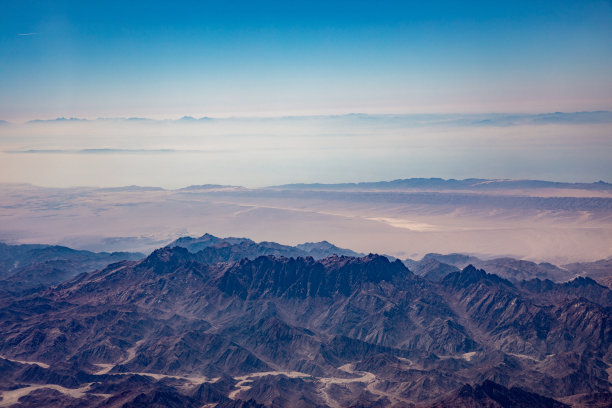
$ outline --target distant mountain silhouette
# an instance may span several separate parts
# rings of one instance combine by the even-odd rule
[[[291,257],[304,257],[311,256],[316,259],[321,259],[333,255],[358,256],[363,255],[348,249],[340,248],[326,241],[300,244],[294,247],[266,241],[257,243],[247,238],[237,238],[233,237],[223,238],[219,238],[209,234],[206,234],[198,238],[188,237],[181,237],[166,246],[169,247],[182,247],[187,249],[193,253],[204,251],[201,257],[210,256],[208,263],[212,263],[224,261],[237,261],[244,258],[253,259],[259,256],[268,255]]]
[[[62,246],[38,245],[8,245],[0,242],[0,292],[4,290],[18,292],[42,288],[63,282],[79,274],[93,271],[104,267],[110,263],[126,260],[135,260],[144,258],[144,254],[127,252],[97,253],[81,250],[76,250]]]
[[[553,188],[573,189],[596,190],[612,190],[612,184],[601,181],[590,183],[575,183],[544,181],[539,180],[483,179],[475,178],[459,180],[455,179],[429,178],[411,178],[409,179],[401,179],[389,181],[350,183],[328,184],[312,183],[314,184],[289,184],[275,187],[286,189],[342,190],[347,189],[372,190],[397,190],[406,189],[425,190],[429,189],[436,190],[472,190],[481,191],[507,189],[530,189]]]

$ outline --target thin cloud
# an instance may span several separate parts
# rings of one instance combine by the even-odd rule
[[[17,36],[34,36],[40,34],[36,32],[31,32],[29,33],[18,33]]]
[[[15,154],[161,154],[184,153],[215,153],[232,152],[232,150],[226,149],[213,149],[209,150],[193,149],[129,149],[107,148],[90,148],[88,149],[40,149],[18,150],[5,150],[4,153]]]

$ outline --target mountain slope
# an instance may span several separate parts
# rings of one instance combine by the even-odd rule
[[[37,245],[11,245],[0,243],[0,291],[6,291],[16,293],[43,288],[63,282],[81,273],[90,272],[104,267],[108,264],[124,260],[137,260],[145,257],[142,253],[116,252],[110,253],[104,252],[98,253],[81,250],[76,250],[61,246]]]
[[[414,274],[400,262],[372,254],[362,257],[332,256],[316,261],[312,256],[295,258],[269,255],[232,261],[232,247],[242,248],[244,241],[220,244],[216,242],[194,253],[180,246],[160,248],[141,261],[121,261],[35,294],[0,299],[0,355],[15,361],[4,360],[6,374],[3,395],[13,395],[26,384],[54,384],[65,388],[28,394],[29,402],[81,403],[83,407],[104,403],[123,405],[201,406],[207,403],[278,406],[425,406],[453,401],[468,406],[508,406],[534,403],[538,406],[562,406],[551,399],[605,394],[610,387],[607,370],[612,362],[609,289],[583,278],[564,284],[535,280],[518,284],[470,266],[447,274],[436,283]],[[78,390],[76,401],[69,400],[65,389]],[[20,374],[29,365],[27,377]]]

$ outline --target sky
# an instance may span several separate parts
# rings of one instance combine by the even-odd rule
[[[12,122],[61,117],[128,117],[177,118],[183,116],[265,116],[364,112],[369,113],[536,112],[612,110],[612,4],[609,0],[503,1],[204,1],[161,2],[157,1],[0,1],[0,118]]]
[[[191,185],[217,184],[259,187],[291,183],[328,183],[390,180],[414,177],[532,179],[578,182],[612,181],[612,111],[590,114],[514,115],[338,115],[192,120],[101,120],[81,121],[59,120],[0,126],[0,182],[25,183],[51,187],[96,186],[106,187],[132,185],[179,188]]]
[[[193,184],[218,183],[253,187],[296,182],[343,182],[388,180],[413,177],[478,178],[521,178],[563,181],[612,181],[612,4],[611,0],[502,1],[236,1],[0,1],[0,121],[0,152],[0,182],[29,183],[46,186],[119,186],[132,184],[178,188]],[[209,121],[177,121],[184,116],[215,118]],[[90,119],[86,121],[53,121],[57,117]],[[156,119],[142,122],[116,119],[134,117]]]

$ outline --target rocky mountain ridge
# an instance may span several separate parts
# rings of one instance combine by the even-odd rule
[[[144,258],[145,254],[126,252],[94,252],[82,250],[77,250],[62,246],[54,245],[40,245],[34,244],[12,245],[0,243],[0,293],[6,291],[16,293],[37,290],[66,281],[83,272],[90,272],[102,268],[111,263],[123,260],[136,260]]]
[[[3,395],[13,396],[23,383],[41,387],[18,401],[23,406],[30,404],[97,406],[203,406],[331,406],[522,406],[536,402],[542,406],[563,406],[560,401],[580,395],[597,395],[597,400],[611,398],[607,370],[611,360],[610,290],[584,277],[563,284],[535,279],[518,284],[470,266],[450,273],[435,282],[415,275],[402,262],[371,254],[360,258],[334,255],[325,258],[261,256],[232,261],[232,244],[242,248],[243,241],[207,246],[195,253],[177,245],[158,249],[141,261],[122,261],[38,293],[3,299],[0,329],[7,335],[0,342],[4,376]],[[590,406],[584,397],[577,406]]]
[[[612,363],[611,290],[583,276],[562,284],[538,278],[514,282],[470,265],[445,271],[432,280],[415,274],[403,262],[374,254],[358,257],[331,255],[324,258],[256,255],[263,248],[287,251],[287,247],[206,236],[178,243],[204,245],[198,252],[176,244],[158,249],[142,260],[122,260],[97,271],[81,274],[57,286],[30,293],[8,295],[0,299],[0,341],[1,403],[13,400],[23,406],[176,406],[357,407],[418,407],[595,406],[611,403],[609,368]],[[238,253],[253,255],[234,260]]]

